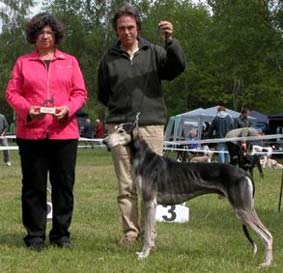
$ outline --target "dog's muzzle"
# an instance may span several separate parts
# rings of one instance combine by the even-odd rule
[[[106,144],[109,149],[111,149],[119,145],[123,145],[123,146],[128,144],[130,140],[130,136],[129,136],[125,134],[120,134],[116,132],[115,132],[107,136],[103,141],[103,143]]]
[[[105,139],[104,137],[103,143],[110,149],[116,146],[121,145],[121,142],[118,137],[114,138],[110,136],[112,135],[107,136]]]

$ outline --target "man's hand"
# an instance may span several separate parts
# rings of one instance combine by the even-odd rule
[[[164,38],[167,42],[168,41],[172,39],[173,31],[173,26],[171,22],[167,21],[160,21],[158,25],[160,30],[163,32]]]

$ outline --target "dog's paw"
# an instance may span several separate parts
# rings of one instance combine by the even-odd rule
[[[144,250],[140,251],[142,252],[136,252],[137,256],[138,256],[138,260],[142,260],[149,256],[150,250],[148,249]]]
[[[138,260],[142,260],[146,258],[146,257],[143,252],[136,252]]]
[[[259,266],[259,268],[263,268],[271,266],[272,262],[273,261],[268,261],[261,263]]]

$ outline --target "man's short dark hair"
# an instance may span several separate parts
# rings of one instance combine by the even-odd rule
[[[134,17],[137,25],[137,29],[139,33],[141,30],[141,19],[139,14],[137,10],[137,9],[132,6],[128,4],[127,4],[123,6],[115,13],[115,14],[112,21],[112,25],[115,31],[117,30],[117,20],[122,16],[129,16]]]
[[[65,35],[65,30],[63,24],[50,14],[46,12],[44,12],[38,14],[31,18],[31,20],[27,23],[26,30],[26,36],[27,40],[30,44],[34,44],[35,43],[38,36],[44,27],[49,26],[51,26],[50,27],[54,33],[55,44],[60,44],[63,39]]]

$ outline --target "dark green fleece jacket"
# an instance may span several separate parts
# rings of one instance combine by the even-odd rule
[[[139,119],[139,125],[161,125],[166,123],[166,107],[164,101],[163,93],[161,89],[161,80],[172,80],[180,74],[185,68],[185,59],[184,54],[177,40],[173,39],[166,44],[165,48],[151,43],[143,39],[139,39],[139,49],[135,54],[131,61],[129,55],[121,49],[119,41],[105,53],[101,61],[98,72],[98,85],[97,89],[99,101],[103,103],[108,109],[107,123],[135,122],[136,113],[140,112]]]

